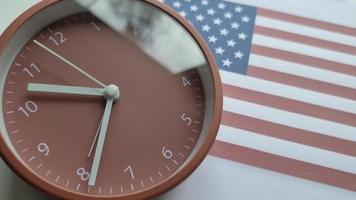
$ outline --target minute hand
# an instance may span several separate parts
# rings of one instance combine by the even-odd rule
[[[106,101],[106,105],[102,120],[102,124],[101,125],[98,139],[94,157],[91,170],[90,176],[88,184],[90,186],[95,186],[97,176],[101,158],[105,140],[111,112],[112,107],[113,103],[113,99],[109,99]]]
[[[53,93],[72,94],[79,95],[83,95],[100,96],[104,96],[104,89],[102,88],[79,87],[75,86],[57,85],[49,84],[45,84],[29,83],[28,86],[27,90],[31,92],[36,92]]]

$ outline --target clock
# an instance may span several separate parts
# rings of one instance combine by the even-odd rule
[[[222,105],[222,95],[220,79],[212,54],[197,32],[190,23],[164,5],[155,0],[68,1],[45,0],[30,8],[10,25],[0,38],[0,79],[1,87],[0,144],[2,157],[13,170],[32,185],[51,195],[62,199],[85,200],[105,199],[130,200],[151,198],[169,190],[187,178],[198,166],[207,154],[215,139],[221,119]]]

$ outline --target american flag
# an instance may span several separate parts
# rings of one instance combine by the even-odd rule
[[[218,0],[161,0],[186,18],[203,36],[213,53],[220,68],[224,93],[224,109],[223,118],[218,137],[210,154],[222,158],[325,184],[356,191],[356,29],[285,13]]]

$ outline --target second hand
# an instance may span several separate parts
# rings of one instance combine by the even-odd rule
[[[88,73],[86,72],[82,69],[65,58],[60,55],[43,44],[41,43],[37,40],[33,40],[34,43],[42,48],[51,54],[64,62],[84,75],[104,88],[107,86],[101,82]]]
[[[102,119],[100,122],[97,130],[95,136],[91,145],[91,147],[87,156],[89,158],[90,158],[92,153],[98,137],[101,127],[102,123]]]

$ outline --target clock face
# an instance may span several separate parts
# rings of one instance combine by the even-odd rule
[[[213,118],[215,91],[211,67],[199,45],[184,27],[159,8],[142,1],[122,1],[113,5],[117,15],[115,21],[100,17],[86,10],[74,9],[63,16],[52,19],[32,34],[17,40],[15,35],[13,39],[24,43],[12,48],[13,55],[0,58],[1,63],[9,63],[8,67],[2,66],[2,115],[3,121],[1,134],[10,153],[7,157],[14,156],[29,176],[37,178],[26,178],[44,190],[65,191],[72,195],[65,198],[83,197],[87,198],[112,197],[127,197],[138,195],[142,192],[154,190],[179,175],[194,159],[201,150],[206,154],[208,147],[203,148],[204,143],[211,144],[216,132],[209,136],[209,126]],[[51,7],[60,6],[61,2],[56,2]],[[48,14],[51,8],[46,6]]]

